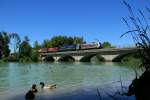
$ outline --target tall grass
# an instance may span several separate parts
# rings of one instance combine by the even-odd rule
[[[144,14],[142,10],[138,9],[137,8],[138,15],[136,14],[134,14],[133,9],[131,5],[125,1],[123,1],[124,4],[127,8],[130,14],[129,17],[123,17],[122,19],[124,23],[125,23],[128,28],[128,31],[126,32],[122,35],[120,36],[122,37],[126,35],[131,35],[131,36],[133,39],[135,43],[137,48],[139,48],[138,51],[140,57],[142,62],[140,66],[141,68],[142,66],[145,70],[149,71],[150,69],[150,33],[149,35],[150,31],[150,27],[149,22],[150,18],[145,16],[147,14]],[[145,12],[150,14],[150,9],[147,7],[145,7]]]
[[[122,37],[126,35],[130,34],[133,39],[135,43],[137,48],[138,48],[138,53],[141,60],[141,64],[138,66],[143,69],[144,69],[144,72],[138,79],[136,74],[136,77],[132,82],[129,87],[129,91],[128,91],[127,95],[135,95],[136,99],[139,100],[150,100],[150,29],[149,20],[150,20],[149,16],[145,16],[149,14],[150,14],[150,9],[149,7],[145,7],[145,10],[143,11],[139,9],[136,10],[138,14],[135,14],[135,12],[130,4],[125,1],[123,1],[124,4],[127,8],[130,14],[129,17],[123,17],[122,19],[124,23],[125,23],[128,28],[128,31],[121,36]]]

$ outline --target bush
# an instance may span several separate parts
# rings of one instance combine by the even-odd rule
[[[38,52],[32,52],[31,60],[34,62],[40,61],[39,60],[39,56]]]
[[[24,58],[20,58],[19,61],[20,62],[31,62],[32,61],[30,57],[22,57]]]

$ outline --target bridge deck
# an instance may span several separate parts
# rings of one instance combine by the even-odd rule
[[[70,51],[60,52],[45,53],[41,53],[42,56],[46,56],[49,55],[54,56],[69,55],[79,55],[92,54],[99,53],[105,55],[119,54],[128,52],[132,52],[137,50],[137,48],[124,48],[120,49],[116,48],[110,48],[106,49],[97,49],[83,50]]]

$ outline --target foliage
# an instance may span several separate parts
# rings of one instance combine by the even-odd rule
[[[140,57],[138,52],[134,51],[136,52],[133,52],[125,54],[118,56],[113,59],[113,62],[127,62],[128,63],[134,61],[132,60],[136,60],[140,61]]]
[[[6,58],[3,58],[3,61],[8,62],[18,62],[19,60],[19,59],[16,55],[15,53],[15,55],[11,55]]]
[[[10,35],[6,32],[0,32],[0,58],[4,57],[8,57],[8,56],[10,52],[9,46],[10,40]]]
[[[42,46],[44,48],[54,47],[58,47],[64,45],[69,45],[78,44],[85,43],[84,39],[82,38],[84,37],[75,37],[77,36],[73,37],[61,36],[55,36],[53,37],[49,40],[47,39],[43,41]]]
[[[74,36],[76,37],[73,37],[74,44],[82,44],[83,42],[83,44],[87,42],[82,38],[84,37],[80,37]]]
[[[19,53],[18,51],[19,55],[19,58],[22,58],[31,57],[32,52],[32,48],[29,43],[29,39],[28,41],[26,37],[25,36],[25,40],[20,44],[19,49]]]
[[[137,63],[135,62],[140,62],[140,58],[137,54],[136,52],[135,54],[133,53],[131,54],[130,54],[126,56],[121,59],[121,62],[126,62],[131,63],[129,62],[135,63],[133,62]]]
[[[105,42],[101,45],[103,45],[103,48],[111,48],[111,44],[109,42]]]
[[[23,62],[21,63],[26,62],[31,62],[32,61],[30,57],[22,57],[24,58],[19,58],[19,62]]]
[[[40,47],[40,46],[37,41],[35,41],[34,48],[33,50],[29,43],[29,39],[26,35],[24,38],[24,41],[20,44],[19,49],[19,61],[22,62],[28,62],[32,61],[37,62],[39,59],[38,60],[39,56],[39,55],[37,51]]]
[[[73,44],[73,38],[65,36],[55,36],[51,39],[51,43],[52,47],[57,47],[63,45],[69,45]]]
[[[28,61],[38,61],[39,55],[37,52],[37,50],[39,50],[41,48],[58,47],[64,45],[68,45],[84,43],[86,42],[84,41],[83,37],[74,37],[60,36],[56,36],[52,37],[49,41],[49,39],[45,39],[42,44],[41,46],[38,42],[39,41],[35,41],[34,43],[33,50],[30,44],[29,43],[30,40],[29,39],[27,36],[25,36],[23,41],[21,41],[20,36],[16,33],[10,33],[10,34],[6,32],[0,32],[0,58],[4,57],[4,61],[16,61],[20,60],[21,62]],[[14,50],[13,54],[9,55],[10,53],[9,44],[11,44]]]
[[[51,43],[50,40],[46,39],[45,39],[42,44],[42,48],[47,48],[51,47]]]
[[[2,61],[19,61],[24,62],[33,60],[34,61],[38,60],[38,55],[37,53],[33,53],[32,50],[32,48],[29,43],[29,38],[26,36],[25,36],[23,41],[21,43],[21,40],[18,34],[16,33],[12,33],[10,34],[6,32],[0,32],[0,58],[3,58]],[[14,53],[10,55],[9,43],[11,42],[12,45],[13,43]]]
[[[34,50],[38,50],[42,47],[41,46],[38,42],[37,39],[34,43],[33,48]]]
[[[39,60],[39,53],[36,51],[32,50],[31,60],[34,62],[40,61]]]
[[[29,43],[30,40],[29,40],[28,36],[24,36],[24,41]]]
[[[127,7],[128,8],[131,15],[130,14],[129,20],[128,20],[124,18],[123,19],[123,20],[127,26],[129,30],[129,31],[122,35],[121,37],[125,35],[130,33],[132,37],[133,38],[137,48],[141,48],[139,49],[138,49],[142,62],[141,67],[143,67],[147,70],[149,70],[150,68],[150,40],[149,35],[150,29],[149,24],[144,14],[141,10],[138,10],[138,11],[140,15],[140,17],[136,16],[135,15],[133,12],[132,8],[128,3],[124,1],[124,3]],[[149,10],[148,12],[150,13]],[[141,20],[140,18],[141,16]],[[145,22],[142,22],[143,21]]]
[[[8,45],[3,45],[2,49],[3,57],[8,57],[10,53],[10,50]]]
[[[0,46],[0,60],[2,57],[2,50]]]
[[[122,35],[121,37],[125,35],[130,33],[135,43],[137,48],[138,48],[139,56],[140,54],[141,62],[140,67],[145,69],[144,73],[138,78],[136,74],[136,77],[132,82],[129,87],[129,91],[128,91],[127,95],[135,95],[136,99],[139,100],[150,100],[150,94],[149,96],[150,88],[150,36],[150,31],[149,22],[148,24],[149,17],[146,17],[144,12],[140,10],[138,10],[138,12],[140,16],[135,15],[132,8],[129,3],[128,3],[125,1],[123,1],[125,5],[128,9],[130,13],[130,15],[128,19],[127,18],[123,18],[123,20],[127,26],[129,31]],[[150,14],[150,10],[147,6],[146,8],[146,12]]]

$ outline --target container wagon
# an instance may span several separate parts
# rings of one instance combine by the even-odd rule
[[[59,48],[58,47],[52,47],[54,48],[49,48],[48,47],[47,52],[58,52],[59,50]]]
[[[71,51],[76,50],[76,45],[64,45],[66,46],[59,47],[59,51],[61,52],[62,51]]]

